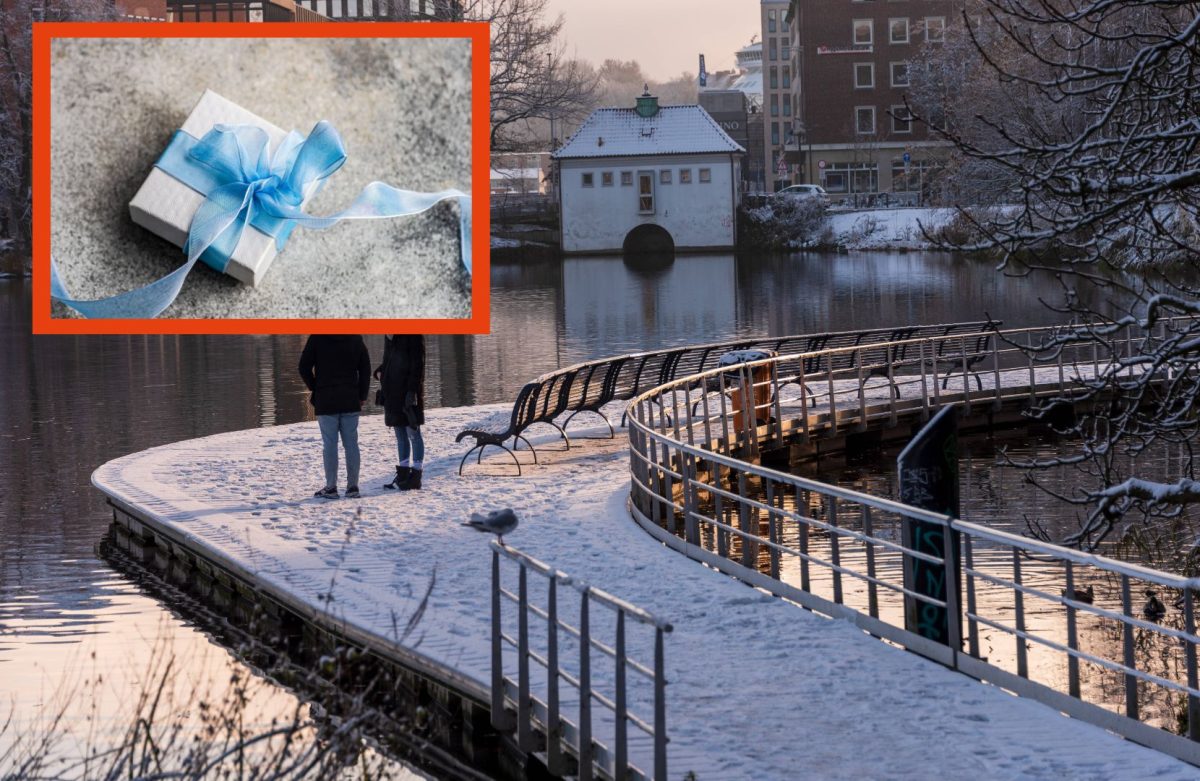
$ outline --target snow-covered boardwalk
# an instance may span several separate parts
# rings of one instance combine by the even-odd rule
[[[485,687],[489,680],[490,553],[485,537],[459,524],[470,511],[512,506],[523,519],[509,544],[673,622],[666,648],[670,776],[678,779],[690,770],[700,779],[883,778],[1030,778],[1063,779],[1200,778],[1200,770],[882,643],[846,622],[829,620],[762,593],[669,551],[636,526],[628,514],[628,445],[624,438],[580,441],[568,452],[539,447],[542,463],[515,479],[510,460],[498,451],[460,479],[454,474],[464,446],[453,444],[454,435],[468,423],[506,408],[498,406],[431,410],[425,432],[429,452],[424,491],[399,494],[382,490],[394,464],[394,439],[379,418],[365,417],[360,428],[364,467],[362,500],[325,502],[309,498],[321,481],[319,434],[315,422],[235,432],[168,445],[117,459],[99,468],[92,479],[103,492],[252,572],[262,581],[368,632],[389,638],[415,608],[436,567],[436,583],[419,629],[406,641],[421,653]]]

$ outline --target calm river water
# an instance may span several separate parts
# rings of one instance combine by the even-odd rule
[[[88,479],[95,467],[115,457],[161,444],[225,431],[290,423],[312,417],[296,367],[304,337],[148,336],[31,337],[29,283],[0,280],[0,725],[11,703],[18,724],[32,724],[67,702],[67,721],[98,715],[100,728],[123,729],[110,714],[164,646],[187,660],[193,686],[219,686],[240,663],[214,640],[104,563],[95,550],[112,517]],[[1005,278],[985,263],[932,253],[681,257],[666,263],[528,255],[493,258],[491,335],[437,338],[429,344],[428,394],[434,407],[510,400],[525,381],[558,365],[638,349],[743,336],[983,319],[986,313],[1010,326],[1042,324],[1060,319],[1036,300],[1047,289],[1035,281]],[[262,694],[265,711],[291,696],[267,686]],[[381,352],[381,336],[367,340],[374,356]],[[71,696],[87,686],[88,697]]]

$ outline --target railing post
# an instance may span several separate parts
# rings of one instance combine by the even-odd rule
[[[558,630],[557,602],[557,573],[551,573],[549,577],[547,613],[548,634],[547,639],[547,708],[548,720],[546,741],[547,767],[552,774],[562,774],[566,771],[561,742],[562,735],[559,696]]]
[[[524,563],[519,566],[518,663],[518,693],[517,714],[518,746],[522,751],[531,752],[535,749],[532,727],[529,670],[528,602],[527,587],[527,569]]]
[[[580,614],[579,640],[580,646],[579,691],[580,696],[578,726],[579,744],[577,748],[578,764],[578,777],[580,781],[591,781],[593,774],[593,762],[591,708],[590,636],[589,613],[589,596],[586,587],[582,592]]]
[[[1126,716],[1135,720],[1139,720],[1139,713],[1137,687],[1137,677],[1127,671],[1124,675],[1124,681],[1126,708]],[[1136,668],[1133,625],[1127,621],[1123,621],[1123,661],[1125,666],[1131,670]],[[1122,573],[1121,582],[1122,605],[1124,616],[1129,619],[1133,616],[1131,603],[1130,580],[1128,575]]]
[[[1080,698],[1079,660],[1075,655],[1068,653],[1068,692],[1071,697]],[[1066,621],[1068,650],[1073,651],[1078,650],[1078,644],[1076,620],[1076,608],[1068,603]],[[1065,586],[1066,600],[1075,601],[1075,584],[1073,566],[1073,562],[1065,560]]]
[[[965,618],[967,622],[968,630],[969,654],[975,658],[981,658],[979,640],[978,623],[974,617],[977,613],[975,585],[973,573],[974,566],[972,537],[969,533],[963,535],[963,552],[965,563],[964,571],[967,605]]]
[[[1015,624],[1017,632],[1015,636],[1018,675],[1022,678],[1028,678],[1026,639],[1022,636],[1025,631],[1025,619],[1023,607],[1024,599],[1023,600],[1021,565],[1021,552],[1015,546],[1012,550],[1013,561],[1014,607]]]
[[[750,508],[746,502],[748,491],[746,473],[743,469],[739,474],[737,492],[740,500],[737,509],[739,521],[739,527],[741,531],[742,563],[746,568],[757,569],[757,544],[753,539],[756,535],[756,531],[751,528],[752,524],[750,514]]]
[[[664,643],[664,630],[656,626],[655,643],[654,711],[654,781],[667,781],[667,748],[665,687],[667,682],[665,678]]]
[[[866,559],[868,579],[867,585],[868,591],[868,612],[871,617],[878,618],[878,602],[877,585],[874,581],[876,575],[875,554],[873,534],[873,520],[870,506],[863,504],[862,508],[863,514],[863,532],[866,539]]]
[[[504,680],[502,656],[502,645],[500,559],[499,550],[492,549],[492,599],[491,610],[492,616],[491,653],[491,723],[493,728],[503,732],[512,728],[511,720],[504,707]]]
[[[921,393],[922,413],[921,418],[923,422],[929,420],[929,401],[928,382],[926,374],[926,355],[925,355],[927,340],[922,340],[919,344],[919,354],[920,364],[919,368],[921,387]],[[931,359],[930,361],[933,372],[933,383],[937,383],[936,362]],[[929,345],[932,353],[932,342]]]
[[[1187,696],[1188,726],[1188,737],[1194,741],[1200,741],[1200,699],[1189,692]],[[1188,686],[1193,689],[1198,689],[1197,654],[1196,644],[1194,640],[1188,639],[1185,643],[1185,649],[1186,667]],[[1184,588],[1184,595],[1185,629],[1188,634],[1194,636],[1196,632],[1194,597],[1192,588]]]
[[[797,487],[795,493],[796,514],[798,518],[802,519],[798,524],[798,542],[801,555],[800,559],[801,589],[806,592],[810,592],[810,580],[808,554],[809,544],[809,525],[807,521],[809,514],[807,498],[807,492]],[[802,492],[804,497],[802,501]]]
[[[776,509],[776,500],[774,488],[774,481],[767,479],[765,485],[767,503],[771,509],[768,512],[768,537],[772,545],[768,546],[769,558],[770,576],[775,579],[780,579],[780,551],[774,546],[781,543],[782,536],[779,527],[779,518]]]
[[[832,570],[834,597],[834,602],[839,605],[843,604],[842,574],[840,570],[840,544],[839,535],[836,530],[838,526],[837,513],[837,499],[833,496],[827,496],[829,525],[835,530],[830,532],[831,559],[834,569]]]
[[[968,360],[965,336],[959,336],[964,386],[963,393],[966,413],[970,415],[972,408],[971,399],[971,395],[969,387],[969,373]]]
[[[698,491],[696,484],[698,473],[695,456],[686,453],[682,456],[683,476],[682,486],[684,505],[684,528],[685,540],[689,545],[699,545],[698,523],[696,517],[698,510]]]
[[[615,756],[614,778],[620,781],[625,781],[628,775],[628,753],[626,683],[625,614],[623,610],[617,610],[617,620],[615,646]]]
[[[957,660],[962,648],[961,629],[961,616],[959,600],[959,575],[961,568],[957,559],[957,546],[954,539],[957,533],[953,528],[952,522],[947,522],[943,536],[943,563],[947,620],[947,644],[951,651],[951,668],[957,668]]]

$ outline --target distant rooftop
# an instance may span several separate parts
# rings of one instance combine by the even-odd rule
[[[566,143],[553,154],[554,159],[588,158],[707,153],[735,153],[746,151],[719,127],[716,121],[698,105],[658,106],[654,98],[652,115],[644,115],[647,95],[638,100],[644,106],[641,114],[637,108],[604,108],[594,111]]]

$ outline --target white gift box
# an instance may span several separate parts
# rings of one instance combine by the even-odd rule
[[[205,200],[204,195],[154,166],[129,205],[132,221],[182,248],[186,242],[192,218]],[[272,155],[286,136],[287,132],[210,90],[206,90],[182,126],[182,130],[196,138],[201,138],[217,124],[257,126],[268,133]],[[246,284],[257,286],[277,254],[275,239],[247,224],[224,272]],[[309,201],[319,187],[315,181],[306,192],[302,207]]]

